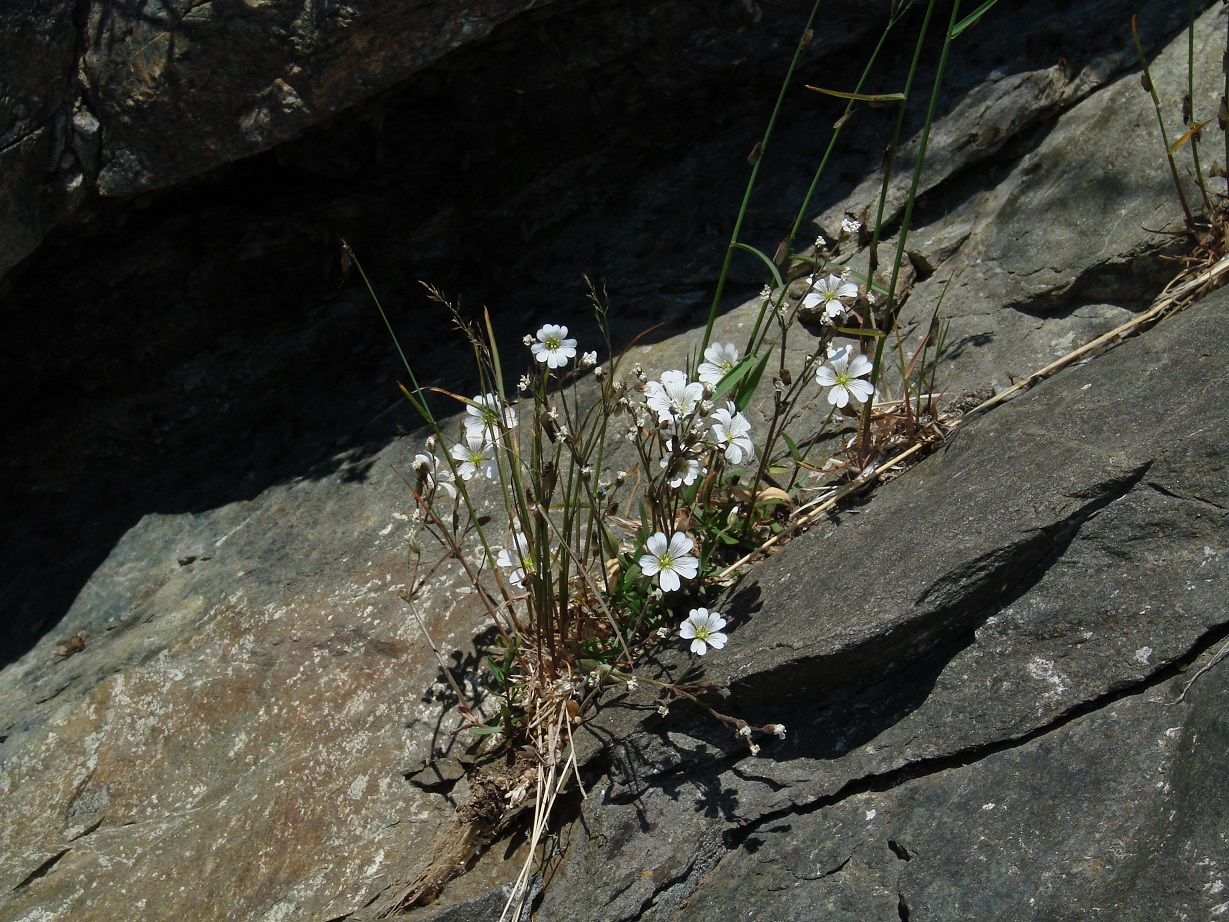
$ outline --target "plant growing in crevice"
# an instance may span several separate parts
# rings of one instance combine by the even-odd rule
[[[1224,69],[1224,82],[1214,115],[1200,119],[1197,100],[1195,38],[1196,12],[1194,0],[1188,0],[1188,10],[1186,83],[1180,101],[1182,133],[1171,143],[1165,117],[1165,110],[1141,42],[1135,17],[1131,18],[1131,33],[1141,68],[1141,84],[1153,104],[1166,162],[1183,215],[1182,230],[1177,234],[1189,240],[1189,254],[1178,258],[1184,263],[1183,276],[1193,277],[1222,261],[1229,253],[1229,114],[1229,69]],[[1204,170],[1201,142],[1204,133],[1214,121],[1223,135],[1225,162]],[[1184,185],[1177,157],[1184,147],[1190,154],[1189,176],[1193,178],[1199,197],[1198,208],[1193,207]],[[1227,187],[1225,192],[1210,189],[1211,178],[1226,179]],[[1222,273],[1216,273],[1210,284],[1219,285]],[[1225,55],[1229,56],[1229,33],[1227,31]]]
[[[534,775],[532,846],[539,844],[551,806],[571,776],[580,780],[570,733],[608,689],[650,690],[662,710],[677,698],[694,703],[722,722],[755,754],[764,739],[785,737],[781,724],[755,726],[714,709],[701,695],[700,657],[719,654],[732,642],[719,600],[739,566],[814,518],[817,500],[871,481],[944,434],[946,423],[937,405],[935,371],[945,329],[937,313],[923,342],[908,358],[894,322],[904,295],[897,283],[946,54],[951,43],[994,4],[990,1],[962,21],[955,2],[927,110],[907,204],[897,226],[892,272],[886,279],[877,272],[887,178],[876,223],[849,215],[834,241],[821,236],[801,252],[790,252],[839,132],[861,102],[888,102],[898,113],[890,151],[896,149],[935,1],[925,7],[904,92],[871,97],[859,92],[887,38],[915,5],[897,7],[854,93],[837,93],[848,101],[793,226],[772,258],[737,239],[777,112],[761,142],[703,335],[684,367],[645,370],[609,341],[606,298],[590,286],[590,302],[602,340],[596,349],[577,340],[564,323],[546,323],[524,335],[523,372],[514,380],[488,314],[470,323],[441,291],[427,287],[428,298],[450,312],[472,353],[478,394],[468,395],[420,385],[409,362],[403,392],[431,432],[405,479],[416,506],[415,558],[419,563],[403,596],[413,613],[425,587],[446,561],[455,561],[479,597],[498,634],[487,664],[495,685],[497,708],[479,708],[454,685],[466,730],[499,739],[524,756]],[[758,256],[769,276],[746,344],[712,341],[717,305],[735,251]],[[676,678],[639,669],[647,653],[672,636],[689,647],[692,659]],[[453,402],[461,421],[447,424],[430,410],[431,393]],[[868,249],[870,267],[860,275],[846,266],[848,254]],[[842,446],[825,458],[811,458],[825,431]],[[884,373],[893,367],[900,373],[899,397],[889,394]],[[427,540],[438,545],[438,559],[424,566]],[[526,890],[527,866],[508,911]],[[815,10],[793,61],[805,50]],[[801,337],[807,346],[801,359],[791,349]],[[816,421],[813,405],[827,408],[826,418]],[[884,347],[895,337],[896,363]],[[764,422],[752,423],[753,406]]]

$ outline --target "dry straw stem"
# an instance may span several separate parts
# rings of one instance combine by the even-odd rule
[[[560,698],[552,710],[550,721],[539,726],[539,740],[546,745],[539,748],[536,776],[536,797],[531,831],[525,860],[500,917],[500,922],[520,918],[529,888],[535,857],[545,835],[556,798],[566,785],[569,776],[568,769],[572,769],[579,785],[581,781],[575,754],[575,745],[571,735],[571,713],[565,705],[568,698]],[[558,752],[566,746],[566,757],[561,758]],[[580,789],[584,795],[583,784]]]
[[[1221,285],[1229,270],[1229,254],[1197,273],[1184,272],[1171,282],[1148,310],[1046,366],[980,404],[950,425],[949,432],[953,431],[975,415],[1001,404],[1016,394],[1032,387],[1089,354],[1096,354],[1115,341],[1143,331],[1168,314],[1176,313]],[[844,499],[866,489],[892,470],[932,443],[928,441],[917,443],[874,469],[863,474],[790,523],[789,528],[771,537],[757,548],[726,568],[717,577],[718,581],[727,579],[785,538],[817,521]]]
[[[1229,652],[1229,641],[1225,641],[1221,646],[1211,660],[1206,664],[1191,678],[1177,698],[1167,704],[1172,707],[1183,701],[1192,686],[1200,677],[1211,669],[1224,659]]]
[[[1200,671],[1196,672],[1187,683],[1181,694],[1169,702],[1169,706],[1173,707],[1181,702],[1186,696],[1186,692],[1191,691],[1191,686],[1195,684],[1199,677],[1225,658],[1225,654],[1229,654],[1229,640],[1225,640],[1213,657]]]

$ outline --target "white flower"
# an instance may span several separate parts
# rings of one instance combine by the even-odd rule
[[[817,370],[816,379],[821,386],[830,388],[827,397],[829,403],[836,407],[844,407],[852,400],[856,403],[865,402],[874,391],[872,383],[860,379],[872,372],[872,363],[863,355],[859,354],[850,361],[853,346],[844,346],[837,349],[829,349],[827,362]]]
[[[442,490],[451,498],[455,499],[457,494],[454,484],[455,479],[451,471],[444,467],[439,467],[435,455],[418,453],[415,457],[412,466],[430,492],[437,488]]]
[[[839,277],[831,274],[823,279],[812,277],[811,282],[813,290],[803,298],[803,307],[809,310],[822,309],[829,319],[836,319],[848,309],[841,299],[857,298],[858,289],[854,283],[845,281]]]
[[[527,565],[526,561],[531,559],[528,541],[521,530],[513,528],[513,544],[508,548],[499,548],[496,557],[496,565],[502,568],[510,569],[509,580],[514,583],[521,584],[528,574],[532,571],[532,567]]]
[[[646,402],[650,409],[656,412],[660,421],[667,422],[686,416],[693,412],[704,394],[704,385],[698,382],[688,383],[684,372],[676,370],[670,370],[662,373],[660,382],[650,381],[645,386]]]
[[[516,412],[510,407],[503,407],[501,415],[501,400],[497,394],[489,393],[476,396],[466,405],[467,415],[464,422],[467,437],[474,432],[492,442],[498,440],[502,430],[514,428],[517,424]]]
[[[717,409],[710,418],[714,420],[712,427],[713,437],[718,446],[724,449],[725,456],[732,464],[741,464],[745,457],[748,462],[754,459],[755,451],[754,446],[749,436],[751,426],[743,413],[737,412],[735,404],[729,401],[726,408]]]
[[[850,236],[857,235],[862,226],[860,221],[849,217],[842,220],[841,227],[842,234]]]
[[[546,324],[539,329],[536,335],[536,341],[531,346],[531,350],[537,360],[552,369],[562,368],[568,361],[576,356],[576,347],[577,341],[573,338],[567,338],[568,328],[562,325]]]
[[[580,362],[581,367],[591,367],[597,364],[597,355],[596,351],[589,351],[582,354]]]
[[[738,351],[733,343],[725,344],[712,344],[705,350],[704,357],[706,361],[699,366],[697,373],[700,381],[715,388],[727,374],[731,372],[738,363]]]
[[[691,651],[699,655],[705,655],[708,646],[718,649],[723,648],[727,641],[727,635],[721,632],[727,622],[718,612],[709,612],[706,608],[697,608],[692,610],[679,629],[682,638],[691,640]]]
[[[681,587],[681,577],[691,579],[697,575],[699,561],[688,554],[694,546],[693,540],[683,532],[677,532],[668,538],[663,532],[655,532],[646,543],[646,554],[642,555],[639,562],[642,570],[647,577],[656,576],[660,587],[663,592],[675,591]]]
[[[498,470],[494,457],[494,446],[483,433],[475,430],[467,430],[465,434],[465,442],[454,444],[451,450],[451,456],[460,463],[458,473],[462,480],[468,481],[480,473],[488,479],[493,480],[497,478]]]
[[[771,724],[766,728],[780,739],[784,739],[786,735],[786,729],[784,725],[780,724]]]
[[[681,472],[669,480],[669,485],[676,489],[684,485],[691,486],[697,478],[705,473],[704,469],[699,460],[691,457],[684,460]],[[673,442],[669,442],[667,447],[670,452],[669,456],[661,458],[660,465],[664,470],[671,466],[674,451]]]

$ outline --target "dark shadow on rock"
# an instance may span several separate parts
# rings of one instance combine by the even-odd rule
[[[354,244],[424,382],[470,392],[448,315],[424,298],[420,277],[459,295],[470,317],[484,304],[517,321],[506,331],[510,344],[541,323],[565,319],[586,342],[595,342],[582,273],[609,287],[616,346],[660,322],[653,339],[701,325],[746,176],[746,159],[776,95],[782,67],[810,4],[796,3],[756,27],[741,9],[606,1],[559,13],[549,6],[502,24],[492,35],[290,143],[169,190],[122,202],[93,200],[0,283],[8,325],[0,350],[0,387],[15,397],[2,413],[6,476],[0,489],[0,511],[12,540],[0,561],[0,665],[17,658],[55,627],[118,540],[145,515],[194,513],[253,498],[272,485],[300,478],[367,477],[372,457],[398,433],[418,423],[398,398],[395,354],[362,286],[342,272],[338,235]],[[773,149],[783,155],[766,170],[743,236],[770,252],[787,226],[839,107],[808,93],[788,98]],[[836,161],[811,207],[822,212],[876,165],[864,152],[883,149],[880,122],[861,117],[849,126],[850,154]],[[990,70],[1035,67],[1060,53],[1044,43],[1025,47],[1014,41],[972,54],[940,102],[944,112]],[[851,61],[870,37],[866,10],[831,13],[825,29],[848,38]],[[726,304],[759,290],[763,273],[751,256],[734,264]],[[813,56],[802,63],[801,79],[816,84],[831,76],[830,59]],[[106,7],[96,26],[105,29],[108,10],[147,16],[140,2]],[[1034,4],[1038,21],[1063,6]]]

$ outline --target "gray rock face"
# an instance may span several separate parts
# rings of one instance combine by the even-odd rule
[[[468,42],[484,37],[503,20],[551,0],[516,0],[464,6],[431,3],[318,5],[284,2],[127,4],[102,0],[82,5],[46,2],[0,13],[0,41],[8,52],[0,69],[0,99],[5,103],[0,130],[4,182],[0,189],[0,213],[6,229],[0,239],[0,275],[32,251],[49,229],[78,208],[88,192],[122,198],[175,184],[226,163],[268,149],[385,88]]]
[[[64,0],[11,6],[0,12],[0,39],[5,50],[4,63],[0,65],[0,276],[39,245],[44,234],[81,200],[84,190],[80,171],[74,167],[72,107],[74,99],[72,81],[78,33],[73,19],[75,4]],[[58,171],[62,157],[66,168],[57,180],[47,183],[47,175]]]
[[[1224,293],[966,425],[934,458],[758,565],[724,603],[732,641],[704,661],[709,680],[731,691],[721,706],[754,723],[784,722],[789,733],[754,757],[721,726],[679,704],[663,719],[640,698],[606,707],[581,739],[589,796],[559,835],[566,849],[536,904],[539,919],[1030,919],[1214,917],[1225,905],[1223,662],[1176,698],[1227,637]],[[171,198],[113,226],[136,237],[108,273],[97,256],[83,273],[45,271],[72,305],[46,339],[78,323],[98,344],[82,353],[35,352],[31,402],[84,367],[89,394],[66,391],[34,430],[42,449],[8,478],[51,498],[11,529],[23,542],[3,564],[6,610],[37,610],[54,628],[0,674],[0,915],[16,920],[228,917],[271,920],[360,918],[425,865],[463,787],[455,770],[423,782],[423,763],[459,755],[450,692],[395,591],[405,580],[409,500],[400,479],[421,440],[393,437],[382,396],[367,405],[364,441],[346,450],[318,420],[339,410],[305,380],[304,357],[356,339],[358,292],[321,300],[258,340],[219,330],[265,321],[262,286],[207,288],[230,269],[307,300],[308,244],[328,222],[296,204],[310,232],[210,213],[199,236],[179,237],[195,212],[158,223]],[[938,270],[911,295],[904,321],[926,320],[951,276],[945,308],[955,314],[944,377],[952,391],[1007,383],[1146,305],[1164,269],[1152,229],[1178,216],[1143,125],[1151,113],[1114,22],[1126,16],[1114,3],[1033,4],[986,22],[945,106],[915,242]],[[125,67],[131,105],[116,91],[104,113],[52,76],[73,23],[66,10],[26,19],[30,75],[0,156],[20,156],[13,175],[46,181],[47,155],[89,179],[93,162],[117,196],[202,168],[211,153],[178,100],[224,105],[224,86],[253,118],[231,124],[213,153],[223,160],[302,129],[327,103],[329,62],[370,52],[370,67],[338,75],[338,93],[367,92],[413,56],[402,45],[321,47],[331,21],[352,37],[394,13],[297,10],[252,6],[276,48],[316,49],[311,70],[267,80],[256,51],[206,87],[198,64],[218,60],[233,23],[221,8],[154,9],[138,24],[93,7],[83,55],[92,92]],[[634,330],[665,317],[680,334],[639,345],[645,367],[665,368],[694,347],[705,222],[746,169],[736,113],[711,144],[634,175],[638,184],[589,207],[586,184],[606,161],[577,157],[539,175],[496,145],[469,144],[472,172],[511,166],[524,183],[479,222],[457,207],[391,238],[445,250],[459,239],[521,243],[506,275],[531,279],[507,299],[517,324],[536,317],[526,306],[598,252],[610,277],[645,297],[618,318]],[[646,70],[674,89],[693,59],[708,80],[723,55],[789,46],[789,31],[736,6],[688,52],[604,59],[577,38],[575,72]],[[465,689],[480,697],[481,614],[461,584],[442,579],[420,606],[429,630]],[[524,855],[521,840],[498,840],[422,919],[491,919]],[[776,233],[808,178],[802,166],[771,171],[751,230]],[[130,516],[87,567],[47,523],[64,506],[75,534],[98,526],[109,504]],[[228,454],[187,455],[111,435],[140,419],[159,439],[176,424],[229,444]],[[858,205],[868,146],[845,162],[849,195],[820,203],[825,214]],[[49,226],[71,198],[33,198],[13,179],[11,200]],[[1176,5],[1155,4],[1140,17],[1146,35],[1158,40],[1182,20]],[[756,311],[752,302],[720,317],[717,337],[738,339]],[[456,359],[431,352],[424,322],[418,344],[440,382],[452,383]],[[306,142],[276,164],[347,163]],[[629,30],[675,36],[682,4]],[[123,390],[125,365],[159,383],[157,400]],[[620,7],[591,4],[593,32],[614,31]],[[217,351],[166,350],[166,326]],[[15,282],[6,298],[35,316],[43,301]],[[781,136],[810,139],[826,124],[812,113]],[[363,191],[329,201],[337,213],[373,207]],[[1179,54],[1157,57],[1158,84],[1182,74]],[[1218,59],[1207,21],[1199,24],[1201,61]],[[141,456],[121,477],[105,467],[122,450]],[[297,259],[274,274],[252,253]],[[244,410],[256,392],[276,396],[266,413]],[[364,342],[345,361],[379,366]],[[262,461],[274,443],[297,463]],[[192,490],[165,486],[183,465]],[[187,308],[162,310],[169,290]]]
[[[93,111],[105,127],[105,144],[97,189],[103,196],[124,197],[165,186],[284,141],[402,79],[466,43],[485,37],[503,20],[551,0],[506,0],[478,5],[360,2],[332,6],[278,1],[240,4],[165,3],[133,9],[112,3],[93,3],[83,34],[86,40],[80,63],[83,83]]]
[[[706,919],[723,907],[739,907],[753,918],[946,919],[1155,918],[1157,913],[1207,916],[1224,901],[1217,884],[1228,857],[1215,831],[1224,806],[1204,801],[1229,743],[1218,705],[1227,670],[1219,665],[1173,705],[1192,676],[1179,670],[1206,663],[1229,626],[1225,589],[1229,496],[1222,428],[1227,411],[1217,356],[1227,294],[1219,293],[1189,312],[967,425],[945,449],[912,475],[879,491],[868,508],[813,530],[755,569],[725,604],[733,625],[726,650],[706,658],[705,678],[731,691],[726,705],[752,725],[785,722],[789,735],[756,758],[697,715],[598,721],[597,737],[618,740],[610,766],[585,805],[559,881],[546,890],[541,915],[554,920],[592,918],[577,903],[582,892],[613,919]]]
[[[6,101],[11,124],[0,124],[5,179],[0,188],[0,215],[8,218],[0,235],[0,276],[34,250],[47,232],[79,210],[89,196],[120,200],[171,187],[298,137],[467,46],[492,37],[503,23],[531,12],[545,46],[541,59],[526,61],[516,79],[532,92],[540,77],[598,82],[633,54],[663,94],[678,80],[669,53],[684,50],[693,65],[726,67],[764,42],[756,38],[741,47],[729,39],[756,21],[755,6],[731,2],[701,13],[639,1],[557,5],[573,18],[556,23],[555,0],[497,0],[480,4],[353,2],[341,4],[306,4],[282,0],[218,3],[169,2],[132,4],[102,0],[82,5],[46,3],[5,13],[0,21],[0,46],[15,49],[0,67],[0,100]],[[875,28],[888,4],[876,2],[833,21],[839,26],[817,46],[836,51]],[[432,159],[433,138],[423,134],[399,154],[410,160]],[[780,4],[793,17],[802,4],[792,1]],[[571,34],[548,37],[554,29]]]

